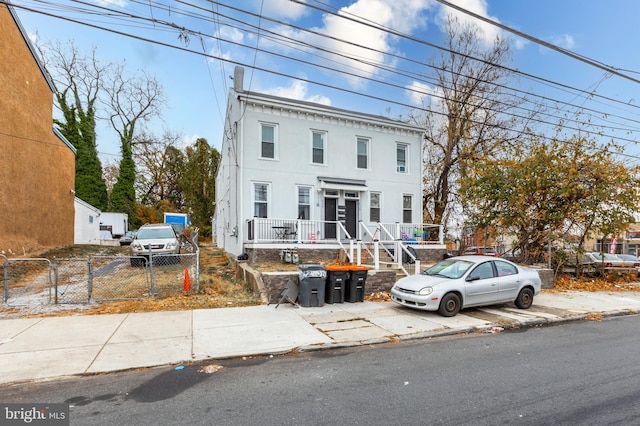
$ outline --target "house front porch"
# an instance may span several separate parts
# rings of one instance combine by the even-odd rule
[[[296,219],[253,218],[247,221],[247,240],[242,244],[250,262],[276,262],[307,263],[346,261],[359,265],[366,265],[375,270],[392,268],[397,269],[404,275],[420,272],[421,264],[434,262],[441,259],[446,252],[442,225],[429,224],[389,223],[379,223],[369,226],[362,222],[358,223],[356,235],[351,235],[341,221],[327,221]]]

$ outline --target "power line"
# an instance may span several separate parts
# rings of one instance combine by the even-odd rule
[[[375,96],[368,95],[338,87],[328,84],[292,76],[285,73],[281,73],[257,67],[251,67],[254,69],[281,76],[300,80],[308,83],[338,90],[345,92],[367,97],[378,100],[403,106],[410,108],[420,109],[424,111],[428,110],[421,108],[415,108],[415,106]],[[136,38],[140,40],[163,45],[169,47],[182,50],[193,53],[200,54],[190,49],[178,47],[170,44],[160,42],[142,37],[137,36],[89,24],[72,19],[45,13],[45,15],[67,20],[79,24],[91,26],[95,28],[111,32],[125,36]],[[223,58],[205,54],[204,56],[238,65],[250,67],[249,65]],[[42,13],[42,12],[24,7],[22,8],[37,13]],[[169,23],[170,27],[175,28],[175,24]],[[187,30],[183,27],[178,27],[182,30]],[[634,155],[629,157],[637,158]],[[195,34],[192,30],[188,30],[189,31]]]
[[[477,19],[519,36],[525,39],[558,52],[569,57],[623,78],[627,79],[636,83],[640,83],[640,80],[629,76],[620,72],[620,69],[612,67],[601,62],[576,53],[517,30],[483,16],[477,14],[445,0],[435,0],[438,2],[448,7],[452,8]]]

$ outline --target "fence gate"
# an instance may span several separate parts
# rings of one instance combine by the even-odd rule
[[[51,273],[52,267],[50,260],[43,258],[14,258],[10,259],[0,254],[1,270],[4,286],[4,302],[10,306],[26,306],[47,304],[52,301],[53,286]]]

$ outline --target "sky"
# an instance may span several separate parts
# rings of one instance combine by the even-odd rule
[[[483,41],[489,46],[496,36],[507,37],[513,53],[508,67],[520,71],[507,86],[545,106],[546,115],[540,117],[540,126],[549,127],[563,117],[571,117],[566,123],[568,133],[588,132],[590,122],[597,133],[585,133],[603,140],[613,139],[625,147],[623,160],[636,164],[640,158],[640,149],[634,145],[640,131],[640,56],[637,47],[640,36],[640,3],[636,0],[517,0],[448,0],[455,5],[529,36],[523,37],[453,9],[435,0],[52,0],[10,0],[31,40],[39,44],[73,41],[80,52],[89,53],[95,46],[100,62],[124,63],[128,73],[143,71],[155,77],[163,87],[166,101],[160,116],[144,124],[145,130],[160,136],[166,130],[180,134],[184,146],[201,137],[220,150],[226,104],[235,65],[245,66],[245,89],[367,113],[406,118],[416,108],[435,103],[438,91],[432,82],[433,71],[425,64],[442,52],[436,47],[444,45],[443,24],[449,15],[479,25]],[[120,156],[117,135],[103,122],[98,126],[98,149],[103,165],[117,163]],[[539,40],[570,52],[569,56],[534,41]]]

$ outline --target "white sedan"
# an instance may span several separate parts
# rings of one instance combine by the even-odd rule
[[[532,305],[534,296],[540,292],[541,281],[537,271],[520,266],[506,260],[493,257],[475,255],[454,257],[442,261],[421,273],[403,278],[396,282],[391,291],[392,300],[401,305],[422,310],[437,311],[442,315],[448,317],[454,316],[463,308],[489,305],[512,302],[520,309],[527,309]]]

